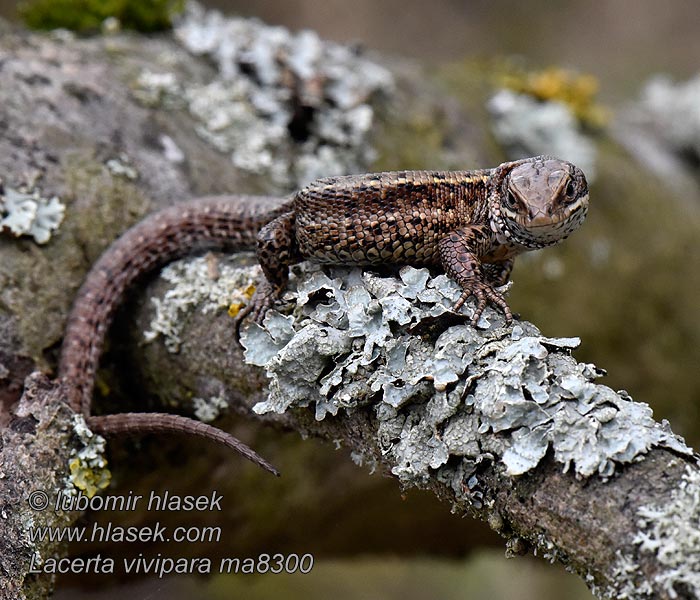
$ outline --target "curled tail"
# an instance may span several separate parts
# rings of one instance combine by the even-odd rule
[[[218,249],[237,251],[254,249],[258,231],[263,225],[290,209],[288,202],[281,198],[240,196],[218,196],[201,198],[177,204],[152,214],[127,231],[109,247],[91,269],[79,291],[69,316],[59,362],[59,376],[68,387],[70,406],[107,434],[140,431],[168,431],[197,434],[223,442],[262,466],[268,465],[245,445],[224,432],[219,432],[228,440],[213,434],[198,421],[173,415],[174,419],[161,419],[161,425],[155,428],[153,418],[145,413],[129,413],[130,426],[126,427],[124,417],[119,421],[97,421],[106,417],[89,417],[95,377],[105,338],[116,309],[121,303],[127,290],[143,275],[177,258],[203,250]]]

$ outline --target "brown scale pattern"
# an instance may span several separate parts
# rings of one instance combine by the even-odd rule
[[[149,217],[128,231],[108,249],[91,270],[76,299],[68,323],[58,372],[68,387],[72,406],[84,414],[93,429],[107,434],[140,431],[174,431],[203,436],[225,444],[274,473],[271,466],[232,436],[194,420],[174,415],[132,413],[91,418],[90,405],[96,370],[105,335],[115,310],[128,287],[144,273],[175,258],[205,248],[240,250],[255,247],[265,276],[250,304],[238,316],[237,329],[246,315],[260,323],[268,310],[281,296],[287,284],[289,266],[304,259],[333,264],[372,265],[387,264],[440,265],[464,290],[453,310],[459,310],[470,295],[478,302],[471,322],[475,324],[488,302],[500,307],[509,323],[513,318],[504,297],[493,288],[507,282],[516,254],[562,241],[585,219],[588,203],[588,189],[583,173],[570,163],[547,157],[536,157],[499,165],[496,169],[472,171],[404,171],[319,179],[298,192],[291,200],[237,196],[203,198],[175,205]]]
[[[180,203],[151,215],[129,230],[106,251],[92,268],[78,293],[68,320],[59,363],[59,376],[66,383],[71,407],[85,415],[91,428],[104,434],[116,434],[131,431],[173,431],[213,438],[212,430],[221,431],[197,421],[174,415],[158,415],[139,413],[126,413],[104,417],[90,417],[90,408],[95,377],[106,334],[116,309],[130,286],[143,275],[157,267],[182,256],[199,250],[212,249],[247,250],[255,248],[257,232],[263,224],[287,208],[282,200],[275,198],[252,198],[243,196],[207,197]],[[275,472],[271,466],[234,437],[222,432],[225,439],[215,439],[237,450],[266,469]]]
[[[390,264],[434,265],[439,263],[438,242],[444,235],[462,224],[479,222],[485,218],[486,172],[440,172],[412,171],[322,179],[301,190],[295,197],[296,237],[300,253],[304,257],[323,263],[365,265]]]

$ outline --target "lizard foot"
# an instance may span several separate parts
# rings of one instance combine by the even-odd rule
[[[244,320],[249,320],[261,325],[264,318],[268,310],[273,307],[282,295],[284,288],[278,287],[274,287],[267,281],[263,281],[257,288],[250,301],[246,306],[241,309],[235,318],[234,323],[237,338],[240,339],[240,330]]]
[[[471,283],[470,289],[465,289],[453,308],[455,312],[459,311],[469,297],[473,295],[476,299],[477,305],[474,313],[471,319],[471,325],[475,327],[481,315],[489,302],[498,307],[503,311],[506,319],[506,325],[512,323],[513,317],[512,313],[506,301],[500,293],[494,290],[492,286],[486,283],[481,282],[479,283]]]

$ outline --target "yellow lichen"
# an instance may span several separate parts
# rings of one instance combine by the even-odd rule
[[[237,301],[230,304],[228,308],[228,315],[231,317],[236,317],[239,313],[242,308],[247,304],[243,302]],[[245,298],[249,301],[252,297],[255,291],[256,287],[254,284],[249,284],[246,288],[242,293]]]
[[[235,317],[237,316],[244,305],[244,303],[240,302],[234,302],[229,305],[228,311],[228,315],[231,317]]]
[[[102,397],[106,397],[110,395],[110,387],[107,382],[102,379],[98,377],[95,382],[95,387],[97,388],[98,392]]]
[[[71,474],[70,478],[73,485],[84,493],[88,498],[92,498],[97,492],[108,487],[111,480],[111,472],[105,467],[98,469],[89,468],[80,458],[75,458],[70,461],[69,466]]]
[[[608,110],[596,102],[596,96],[599,90],[598,80],[592,75],[579,73],[558,67],[550,67],[543,70],[530,72],[519,69],[510,69],[499,77],[498,85],[520,93],[527,94],[544,101],[558,101],[567,105],[582,124],[596,128],[603,127],[608,121],[610,116]]]

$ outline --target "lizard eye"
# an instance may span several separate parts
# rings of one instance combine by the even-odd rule
[[[568,199],[574,199],[575,197],[576,192],[576,188],[575,184],[573,180],[570,180],[566,188],[565,193]]]
[[[508,190],[506,194],[503,202],[506,208],[513,210],[515,210],[517,204],[517,200],[515,196],[512,191]]]

